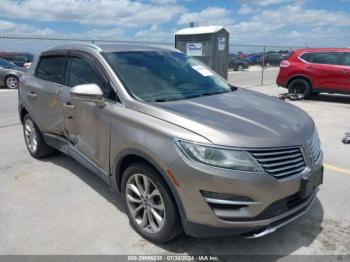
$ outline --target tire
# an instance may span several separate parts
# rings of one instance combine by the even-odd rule
[[[244,69],[245,68],[241,65],[239,65],[237,70],[239,71],[243,71]]]
[[[299,98],[302,99],[306,99],[310,97],[311,93],[311,86],[309,82],[305,79],[301,78],[297,78],[290,82],[288,86],[288,90],[289,94],[298,94]]]
[[[167,186],[156,170],[149,165],[140,162],[130,165],[123,174],[122,183],[122,195],[128,217],[131,225],[141,236],[150,241],[156,243],[164,243],[173,239],[181,233],[182,229],[180,219],[175,202]],[[145,186],[147,179],[148,181],[148,193],[146,193]]]
[[[28,113],[24,118],[23,121],[23,130],[25,142],[28,150],[31,155],[35,158],[43,158],[53,154],[56,150],[46,144],[44,140],[40,131],[33,121],[29,115]]]
[[[19,81],[17,77],[13,75],[12,75],[5,77],[5,85],[7,89],[18,89],[18,85]]]

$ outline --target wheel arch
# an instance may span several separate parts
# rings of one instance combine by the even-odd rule
[[[23,125],[23,122],[25,115],[29,114],[28,113],[28,112],[25,107],[21,106],[20,109],[20,120]]]
[[[177,209],[179,213],[181,218],[185,218],[185,211],[178,193],[169,177],[168,176],[166,171],[154,160],[149,156],[143,152],[137,149],[125,149],[116,156],[113,162],[111,176],[111,182],[113,189],[117,190],[117,191],[121,192],[121,184],[123,173],[126,169],[129,166],[133,163],[137,162],[141,162],[145,163],[149,165],[156,170],[167,186],[171,194],[175,201]]]

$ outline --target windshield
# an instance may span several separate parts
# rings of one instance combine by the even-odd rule
[[[16,65],[3,59],[0,59],[0,67],[5,68],[11,68],[16,66]]]
[[[230,92],[231,88],[226,82],[210,70],[197,61],[182,53],[178,52],[154,51],[134,51],[130,52],[118,52],[104,53],[104,56],[130,93],[138,99],[150,102],[161,102],[186,99],[208,95]]]

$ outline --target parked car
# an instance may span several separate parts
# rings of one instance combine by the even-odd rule
[[[244,59],[237,56],[229,56],[229,69],[233,69],[235,71],[242,71],[249,68],[249,63]]]
[[[28,73],[22,77],[19,92],[19,112],[23,127],[25,142],[30,154],[36,158],[45,157],[57,150],[69,155],[101,177],[112,189],[120,191],[129,220],[135,230],[145,238],[155,242],[167,242],[183,231],[192,236],[210,236],[238,234],[248,237],[258,237],[268,234],[308,212],[314,200],[323,175],[322,161],[323,157],[316,127],[311,117],[305,112],[297,107],[272,97],[230,85],[209,68],[177,50],[152,46],[123,44],[101,45],[76,44],[57,47],[43,53],[33,63]]]
[[[310,95],[322,92],[335,93],[341,93],[350,94],[350,48],[345,48],[341,49],[337,48],[315,48],[311,49],[303,49],[295,50],[287,60],[281,62],[280,66],[280,70],[276,81],[278,86],[287,87],[290,93],[296,93],[300,95],[300,97],[308,98]]]
[[[262,54],[250,54],[246,59],[250,65],[257,65],[255,64],[259,63],[260,60],[262,56]]]
[[[0,87],[5,87],[9,89],[17,89],[18,87],[18,80],[21,75],[26,71],[26,68],[22,67],[20,67],[12,63],[2,59],[0,59]]]
[[[288,54],[274,53],[269,53],[260,57],[260,58],[259,62],[261,66],[267,66],[265,67],[275,66],[279,66],[281,62],[282,61],[288,57]]]
[[[4,52],[0,53],[0,58],[8,61],[13,63],[17,65],[17,66],[24,67],[28,68],[31,62],[33,61],[34,55],[29,53],[21,52]]]

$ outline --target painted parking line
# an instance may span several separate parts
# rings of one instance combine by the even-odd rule
[[[350,169],[344,168],[339,167],[334,165],[328,164],[324,164],[324,167],[327,169],[338,172],[344,174],[350,175]]]

